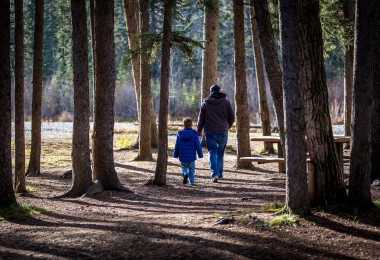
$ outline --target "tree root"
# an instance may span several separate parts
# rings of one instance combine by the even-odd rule
[[[36,170],[32,169],[30,170],[28,169],[26,173],[25,172],[26,177],[40,177],[41,173],[40,174],[40,170]]]
[[[72,171],[71,169],[66,171],[63,173],[63,174],[58,177],[58,178],[63,179],[71,179],[72,177]]]
[[[274,213],[273,216],[278,216],[284,214],[292,214],[296,215],[300,217],[303,217],[312,215],[310,208],[306,209],[305,208],[297,210],[298,211],[293,211],[287,207],[285,206],[279,211]]]
[[[86,197],[90,197],[97,194],[101,193],[105,191],[104,187],[101,182],[97,181],[95,181],[84,191],[71,187],[68,191],[63,194],[52,197],[50,198],[53,199],[58,199],[70,197],[80,197],[81,199]],[[134,192],[120,184],[116,184],[112,189],[106,189],[109,190],[114,190],[122,192],[133,193],[134,195]]]
[[[164,186],[167,186],[167,184],[159,184],[155,182],[154,178],[152,178],[148,180],[144,185],[149,185],[162,186],[160,187]]]
[[[153,178],[152,178],[148,180],[144,185],[154,185],[153,182]]]
[[[151,156],[148,158],[142,158],[138,155],[131,161],[154,161],[152,156]]]

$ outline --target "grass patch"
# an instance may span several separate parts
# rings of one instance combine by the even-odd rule
[[[271,212],[274,213],[279,211],[284,207],[284,203],[280,201],[275,201],[269,204],[269,205],[264,207],[263,211],[267,212]]]
[[[38,189],[34,186],[30,184],[27,184],[26,187],[27,192],[36,192],[37,190]]]
[[[115,135],[114,138],[114,148],[115,150],[126,149],[132,149],[132,147],[136,141],[136,136],[124,135]]]
[[[0,220],[22,219],[30,215],[35,214],[39,214],[47,211],[48,210],[42,208],[36,207],[26,204],[17,204],[17,203],[4,208],[0,208]]]
[[[229,218],[234,217],[245,216],[252,213],[261,213],[265,212],[274,213],[280,211],[284,206],[283,202],[279,201],[275,201],[265,206],[259,206],[259,205],[248,208],[241,208],[236,210],[228,211],[221,211],[215,212],[211,215],[216,218],[221,217],[225,217]]]
[[[374,205],[378,208],[380,208],[380,200],[377,200],[373,201]]]
[[[298,224],[300,220],[300,219],[297,215],[291,214],[283,214],[272,218],[269,220],[268,221],[268,225],[272,227],[285,226],[293,226]]]

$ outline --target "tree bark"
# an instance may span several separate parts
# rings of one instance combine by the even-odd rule
[[[217,60],[218,42],[219,4],[219,0],[214,0],[210,3],[205,5],[204,10],[203,38],[204,42],[203,44],[202,75],[202,81],[201,101],[209,95],[209,90],[212,85],[217,83]]]
[[[265,68],[270,86],[271,93],[274,104],[276,119],[279,130],[281,141],[282,147],[285,147],[284,120],[283,98],[282,79],[282,74],[277,53],[276,48],[270,17],[267,0],[260,1],[253,1],[256,17],[258,31],[259,35],[260,45],[262,49]],[[277,151],[280,153],[281,151]],[[281,152],[285,153],[285,151]]]
[[[375,180],[380,178],[380,115],[380,47],[380,34],[379,30],[380,26],[380,5],[379,1],[377,1],[374,8],[375,12],[374,23],[375,21],[374,28],[378,28],[374,31],[374,56],[374,63],[373,67],[374,71],[373,93],[372,126],[371,141],[372,145],[371,156],[371,181]]]
[[[152,160],[151,139],[151,130],[152,108],[152,98],[150,86],[151,77],[150,70],[150,54],[145,52],[140,55],[140,79],[141,89],[139,99],[140,97],[139,106],[140,113],[139,136],[139,152],[136,160],[144,161],[148,161]],[[149,2],[146,0],[140,0],[140,34],[149,33]],[[143,37],[140,41],[140,45],[143,50],[147,43]]]
[[[15,43],[15,80],[14,78],[15,86],[15,98],[14,102],[15,106],[15,178],[14,185],[16,193],[21,193],[26,192],[25,171],[25,145],[24,122],[24,39],[24,25],[23,4],[23,0],[15,0],[14,4],[15,8],[15,37],[14,41]]]
[[[10,61],[10,0],[4,0],[0,2],[0,59],[0,136],[0,208],[16,203],[16,200],[12,184],[12,169],[11,146],[11,84]]]
[[[95,22],[94,18],[95,6],[95,0],[90,0],[90,17],[91,35],[91,40],[92,38],[91,45],[92,55],[93,73],[93,96],[95,100],[95,77],[96,73],[95,50]],[[93,103],[95,103],[95,102],[93,99]]]
[[[353,77],[353,64],[354,48],[352,44],[349,44],[346,51],[344,55],[344,126],[344,130],[345,136],[351,136],[351,129],[352,107],[352,99]],[[344,0],[343,3],[343,9],[344,17],[349,21],[353,23],[355,22],[354,5],[354,0]],[[353,34],[352,37],[353,39]]]
[[[157,147],[157,126],[154,111],[153,101],[150,86],[151,75],[150,70],[150,63],[148,55],[145,57],[147,64],[141,64],[141,54],[137,58],[132,61],[132,69],[135,88],[136,102],[138,117],[138,121],[141,122],[141,81],[145,84],[149,84],[149,91],[144,84],[144,90],[150,92],[147,94],[143,92],[143,99],[150,95],[151,105],[145,106],[148,101],[144,101],[143,110],[150,110],[151,119],[149,119],[150,123],[150,139],[145,141],[142,141],[144,144],[143,152],[135,159],[140,160],[152,160],[151,152],[149,157],[149,147],[148,152],[146,149],[147,145],[146,143],[150,140],[150,146],[153,147]],[[142,15],[139,9],[139,5],[137,0],[124,0],[125,20],[126,20],[128,35],[129,48],[133,50],[139,49],[140,45],[138,34],[141,30],[140,25],[140,18],[139,14]],[[139,2],[141,7],[145,8],[144,12],[148,12],[144,15],[147,25],[144,26],[145,32],[149,32],[149,2],[144,0]],[[142,66],[145,71],[149,68],[149,73],[142,75],[141,72]],[[135,146],[139,148],[140,142],[140,133]],[[149,129],[144,128],[144,132]],[[147,118],[147,114],[143,117]]]
[[[374,50],[373,41],[373,32],[379,28],[374,28],[374,22],[373,9],[375,0],[368,1],[362,0],[358,0],[356,4],[355,38],[354,71],[353,102],[353,120],[350,162],[349,193],[349,199],[353,206],[361,208],[368,208],[373,206],[371,198],[370,183],[371,163],[371,138],[372,102],[373,85],[374,80],[373,75]]]
[[[86,4],[85,0],[71,0],[72,32],[73,73],[74,93],[74,115],[73,128],[72,151],[72,166],[73,172],[72,185],[68,192],[66,192],[65,196],[77,196],[85,194],[92,182],[92,178],[89,142],[89,87],[88,64],[87,24],[86,17]]]
[[[240,161],[240,157],[247,157],[251,156],[249,131],[250,129],[247,89],[245,65],[245,50],[244,27],[244,9],[243,0],[233,0],[234,26],[234,57],[235,79],[235,97],[237,138],[237,168],[243,168],[247,169],[252,167],[252,163]]]
[[[171,34],[171,30],[173,11],[175,4],[175,0],[167,0],[164,5],[164,14],[163,29],[162,48],[161,71],[161,78],[160,83],[161,87],[160,92],[159,123],[158,132],[159,133],[158,140],[158,154],[153,184],[158,185],[166,185],[166,179],[168,159],[168,109],[169,89],[170,65],[170,56]]]
[[[95,78],[95,97],[94,110],[93,141],[93,179],[100,182],[106,190],[128,190],[122,186],[117,176],[114,164],[113,145],[114,123],[115,77],[114,50],[114,0],[95,0],[94,21],[95,19],[95,68],[103,68],[101,71],[96,69]]]
[[[44,0],[35,0],[35,21],[34,42],[33,69],[33,81],[32,110],[32,119],[31,142],[31,148],[29,164],[28,166],[26,176],[40,176],[41,145],[41,135],[42,113],[42,89],[43,67],[43,36],[44,14]]]
[[[303,47],[303,43],[300,39],[300,31],[299,27],[300,21],[300,1],[288,0],[282,0],[280,4],[281,33],[282,43],[283,73],[283,77],[285,105],[285,118],[286,148],[287,152],[286,159],[286,201],[284,210],[290,212],[303,216],[311,214],[309,206],[306,167],[306,148],[304,139],[305,133],[305,125],[302,95],[302,86],[306,82],[302,81],[303,69],[303,58],[301,54]]]
[[[126,24],[127,28],[128,38],[129,49],[133,50],[137,50],[139,47],[138,33],[139,31],[139,11],[138,4],[137,0],[124,0],[124,11]],[[140,56],[132,60],[132,71],[135,88],[136,103],[137,107],[138,120],[140,123],[140,64]]]
[[[250,15],[251,29],[253,48],[255,63],[256,75],[256,79],[258,87],[259,106],[261,122],[262,126],[262,134],[265,136],[271,136],[271,128],[269,112],[266,95],[266,90],[264,74],[263,67],[263,63],[261,53],[261,49],[256,20],[255,21],[255,16],[253,6],[253,0],[251,0]],[[273,143],[269,142],[264,142],[264,150],[270,153],[274,153]]]
[[[301,13],[300,22],[302,45],[301,53],[303,61],[303,71],[302,80],[307,136],[307,145],[314,171],[315,184],[315,199],[311,202],[316,205],[325,206],[344,202],[347,198],[345,189],[343,185],[342,170],[339,166],[332,129],[331,121],[328,104],[328,93],[324,66],[322,33],[319,14],[319,3],[317,0],[307,1],[301,1]]]

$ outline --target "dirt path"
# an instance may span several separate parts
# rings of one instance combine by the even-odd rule
[[[122,183],[134,190],[136,194],[129,194],[117,192],[105,192],[92,198],[52,200],[48,198],[62,193],[70,187],[71,180],[63,180],[58,178],[63,169],[53,169],[44,172],[41,178],[28,179],[35,191],[23,196],[18,196],[17,201],[46,209],[46,211],[20,219],[8,220],[0,220],[0,259],[29,259],[33,258],[48,259],[168,259],[230,259],[313,258],[380,259],[380,209],[375,210],[368,215],[357,216],[348,213],[326,212],[314,209],[314,215],[300,221],[298,225],[273,228],[268,226],[265,221],[269,218],[271,213],[265,209],[272,203],[284,201],[284,189],[285,175],[276,172],[276,165],[261,165],[253,171],[235,170],[235,156],[233,150],[226,154],[225,179],[217,183],[213,183],[209,180],[207,158],[196,161],[196,186],[182,185],[180,174],[180,169],[175,159],[170,158],[166,187],[148,186],[143,185],[154,174],[155,162],[132,162],[131,159],[136,155],[136,151],[116,151],[115,156],[119,177]],[[217,224],[220,217],[234,220],[230,224]],[[373,188],[373,199],[380,199],[380,191]]]

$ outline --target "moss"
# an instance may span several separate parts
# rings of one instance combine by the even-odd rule
[[[373,201],[374,205],[378,208],[380,208],[380,200],[377,200]]]
[[[268,220],[268,225],[272,227],[281,226],[293,226],[299,223],[300,219],[297,215],[291,214],[281,214],[283,215],[279,215]]]
[[[17,203],[4,208],[0,208],[0,220],[22,219],[30,215],[36,214],[40,214],[47,211],[47,209],[36,207],[26,204],[17,204]]]
[[[284,206],[284,203],[279,201],[275,201],[273,202],[272,202],[267,206],[264,208],[264,211],[271,212],[277,212],[281,210]]]

